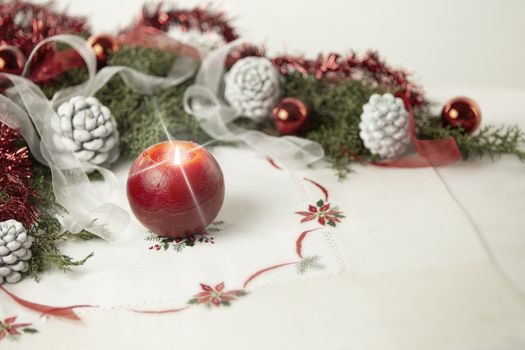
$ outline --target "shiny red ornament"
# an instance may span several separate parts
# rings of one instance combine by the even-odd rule
[[[272,110],[272,115],[276,128],[280,135],[295,135],[301,132],[305,127],[308,120],[309,111],[306,105],[300,100],[296,98],[288,97],[276,104]]]
[[[129,173],[127,184],[127,193],[130,206],[135,216],[144,226],[160,236],[181,237],[200,232],[208,226],[215,218],[219,212],[224,199],[224,181],[222,171],[217,161],[206,149],[192,142],[180,141],[168,141],[154,145],[143,151],[133,163]]]
[[[118,41],[114,36],[107,34],[99,34],[97,35],[93,35],[88,39],[88,43],[90,44],[93,49],[96,56],[98,62],[103,64],[107,63],[108,58],[114,53],[118,51],[120,47]]]
[[[472,99],[465,97],[457,97],[448,101],[444,107],[441,116],[443,125],[461,128],[465,132],[469,134],[473,133],[479,126],[481,122],[481,111],[479,105]]]
[[[26,60],[22,52],[17,48],[13,46],[5,45],[0,47],[0,73],[6,73],[20,75],[24,68]]]

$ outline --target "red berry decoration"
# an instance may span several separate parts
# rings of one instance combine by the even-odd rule
[[[276,128],[280,135],[295,135],[301,132],[304,128],[308,120],[309,111],[305,104],[297,98],[287,97],[276,104],[272,110],[272,115]]]
[[[127,184],[127,193],[130,206],[137,219],[147,228],[158,235],[172,237],[181,237],[200,232],[212,222],[220,211],[224,198],[224,181],[222,171],[214,157],[204,148],[192,142],[178,141],[169,141],[154,145],[143,151],[133,163],[129,173]]]
[[[457,97],[447,102],[442,111],[442,123],[446,126],[459,127],[465,132],[469,134],[473,133],[479,126],[481,122],[481,110],[477,103],[471,99],[466,97]]]
[[[114,37],[108,34],[100,34],[91,36],[88,40],[89,43],[92,47],[95,53],[98,63],[106,64],[108,59],[110,55],[118,51],[120,46],[119,45],[118,40]]]
[[[23,71],[26,60],[22,52],[17,48],[13,46],[5,45],[0,47],[0,73],[6,73],[20,75]]]

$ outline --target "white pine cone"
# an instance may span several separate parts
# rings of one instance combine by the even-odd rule
[[[116,121],[107,107],[103,105],[94,97],[88,97],[76,96],[58,106],[57,113],[60,119],[54,123],[53,128],[55,132],[54,139],[56,146],[60,148],[64,147],[69,150],[73,151],[81,162],[88,162],[95,165],[101,165],[106,166],[116,161],[119,155],[119,133],[117,127]]]
[[[16,283],[21,280],[23,272],[27,272],[29,268],[28,260],[32,257],[30,248],[34,240],[34,238],[30,235],[28,233],[21,223],[15,220],[8,220],[6,221],[0,222],[0,285],[5,282],[10,283]]]
[[[278,100],[280,93],[280,74],[268,58],[258,57],[247,57],[237,61],[232,67],[225,79],[225,97],[232,107],[244,116],[259,121],[269,116],[271,110]]]
[[[389,93],[383,95],[373,94],[363,108],[360,125],[360,137],[363,141],[365,147],[374,155],[378,155],[382,158],[395,158],[405,151],[410,142],[409,125],[409,116],[404,106],[403,100],[395,97]]]

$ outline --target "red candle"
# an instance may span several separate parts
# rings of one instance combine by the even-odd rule
[[[154,145],[143,151],[133,163],[130,170],[127,183],[127,193],[130,206],[134,214],[141,223],[153,232],[161,236],[180,237],[195,233],[200,232],[214,220],[222,205],[224,198],[224,181],[222,172],[215,158],[204,148],[192,142],[178,141],[169,141]]]

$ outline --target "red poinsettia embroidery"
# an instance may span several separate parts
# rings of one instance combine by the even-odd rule
[[[31,323],[15,323],[17,316],[14,316],[7,318],[0,322],[0,341],[6,337],[14,337],[19,336],[23,333],[35,333],[38,331],[33,328],[29,328],[31,325]]]
[[[202,291],[194,296],[194,297],[187,302],[190,304],[204,304],[209,307],[213,306],[217,307],[221,305],[225,306],[229,306],[231,301],[235,300],[239,297],[243,296],[247,294],[244,290],[235,290],[225,291],[224,288],[225,286],[223,281],[214,287],[202,283],[200,284]]]
[[[337,210],[337,208],[331,208],[330,203],[326,203],[325,204],[323,200],[319,200],[316,204],[316,206],[312,205],[308,205],[308,211],[299,211],[295,213],[305,217],[301,218],[301,223],[308,222],[308,221],[317,220],[317,222],[323,226],[327,224],[334,227],[336,226],[336,224],[341,222],[340,218],[346,218],[341,211]]]

